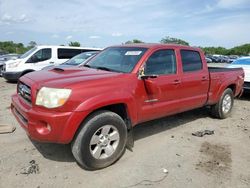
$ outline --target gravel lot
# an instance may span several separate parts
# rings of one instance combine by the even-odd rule
[[[0,134],[0,187],[26,187],[30,188],[39,187],[82,187],[86,188],[91,187],[185,187],[195,188],[206,187],[223,187],[228,188],[243,187],[250,188],[250,94],[245,93],[241,99],[236,99],[233,111],[232,116],[224,120],[214,119],[210,117],[206,108],[199,109],[139,125],[135,129],[134,133],[135,139],[135,145],[132,152],[128,150],[117,163],[105,169],[97,171],[87,171],[80,168],[76,163],[71,153],[69,145],[45,144],[37,143],[29,139],[13,117],[9,109],[10,103],[10,96],[15,92],[16,84],[7,83],[0,76],[0,124],[10,124],[16,127],[16,132],[9,134]],[[192,136],[193,132],[199,131],[205,129],[214,130],[214,134],[201,137]]]

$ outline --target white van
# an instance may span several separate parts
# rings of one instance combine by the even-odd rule
[[[2,76],[7,80],[10,81],[17,81],[19,77],[20,77],[27,73],[40,70],[45,67],[49,65],[58,65],[73,57],[74,56],[79,54],[83,52],[92,51],[98,51],[102,49],[98,48],[85,48],[79,47],[59,46],[36,46],[15,60],[10,60],[6,62],[3,68]]]

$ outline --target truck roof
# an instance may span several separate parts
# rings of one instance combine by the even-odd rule
[[[164,47],[177,48],[181,48],[200,50],[199,51],[202,49],[196,47],[186,46],[187,45],[172,44],[168,44],[152,43],[135,43],[131,44],[126,44],[111,46],[114,47],[135,47],[150,48],[157,48]]]

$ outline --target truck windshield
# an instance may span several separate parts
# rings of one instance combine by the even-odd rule
[[[37,47],[35,47],[31,49],[22,55],[21,54],[20,59],[23,59],[27,57],[31,54],[36,50],[37,50]]]
[[[132,71],[135,66],[147,50],[147,48],[135,47],[110,47],[101,52],[93,58],[87,62],[86,67],[94,68],[108,71],[121,72],[128,73]]]

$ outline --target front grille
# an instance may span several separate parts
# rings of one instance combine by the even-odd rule
[[[31,90],[29,86],[21,82],[19,82],[17,87],[17,91],[19,95],[20,96],[26,101],[29,103],[31,103]]]

